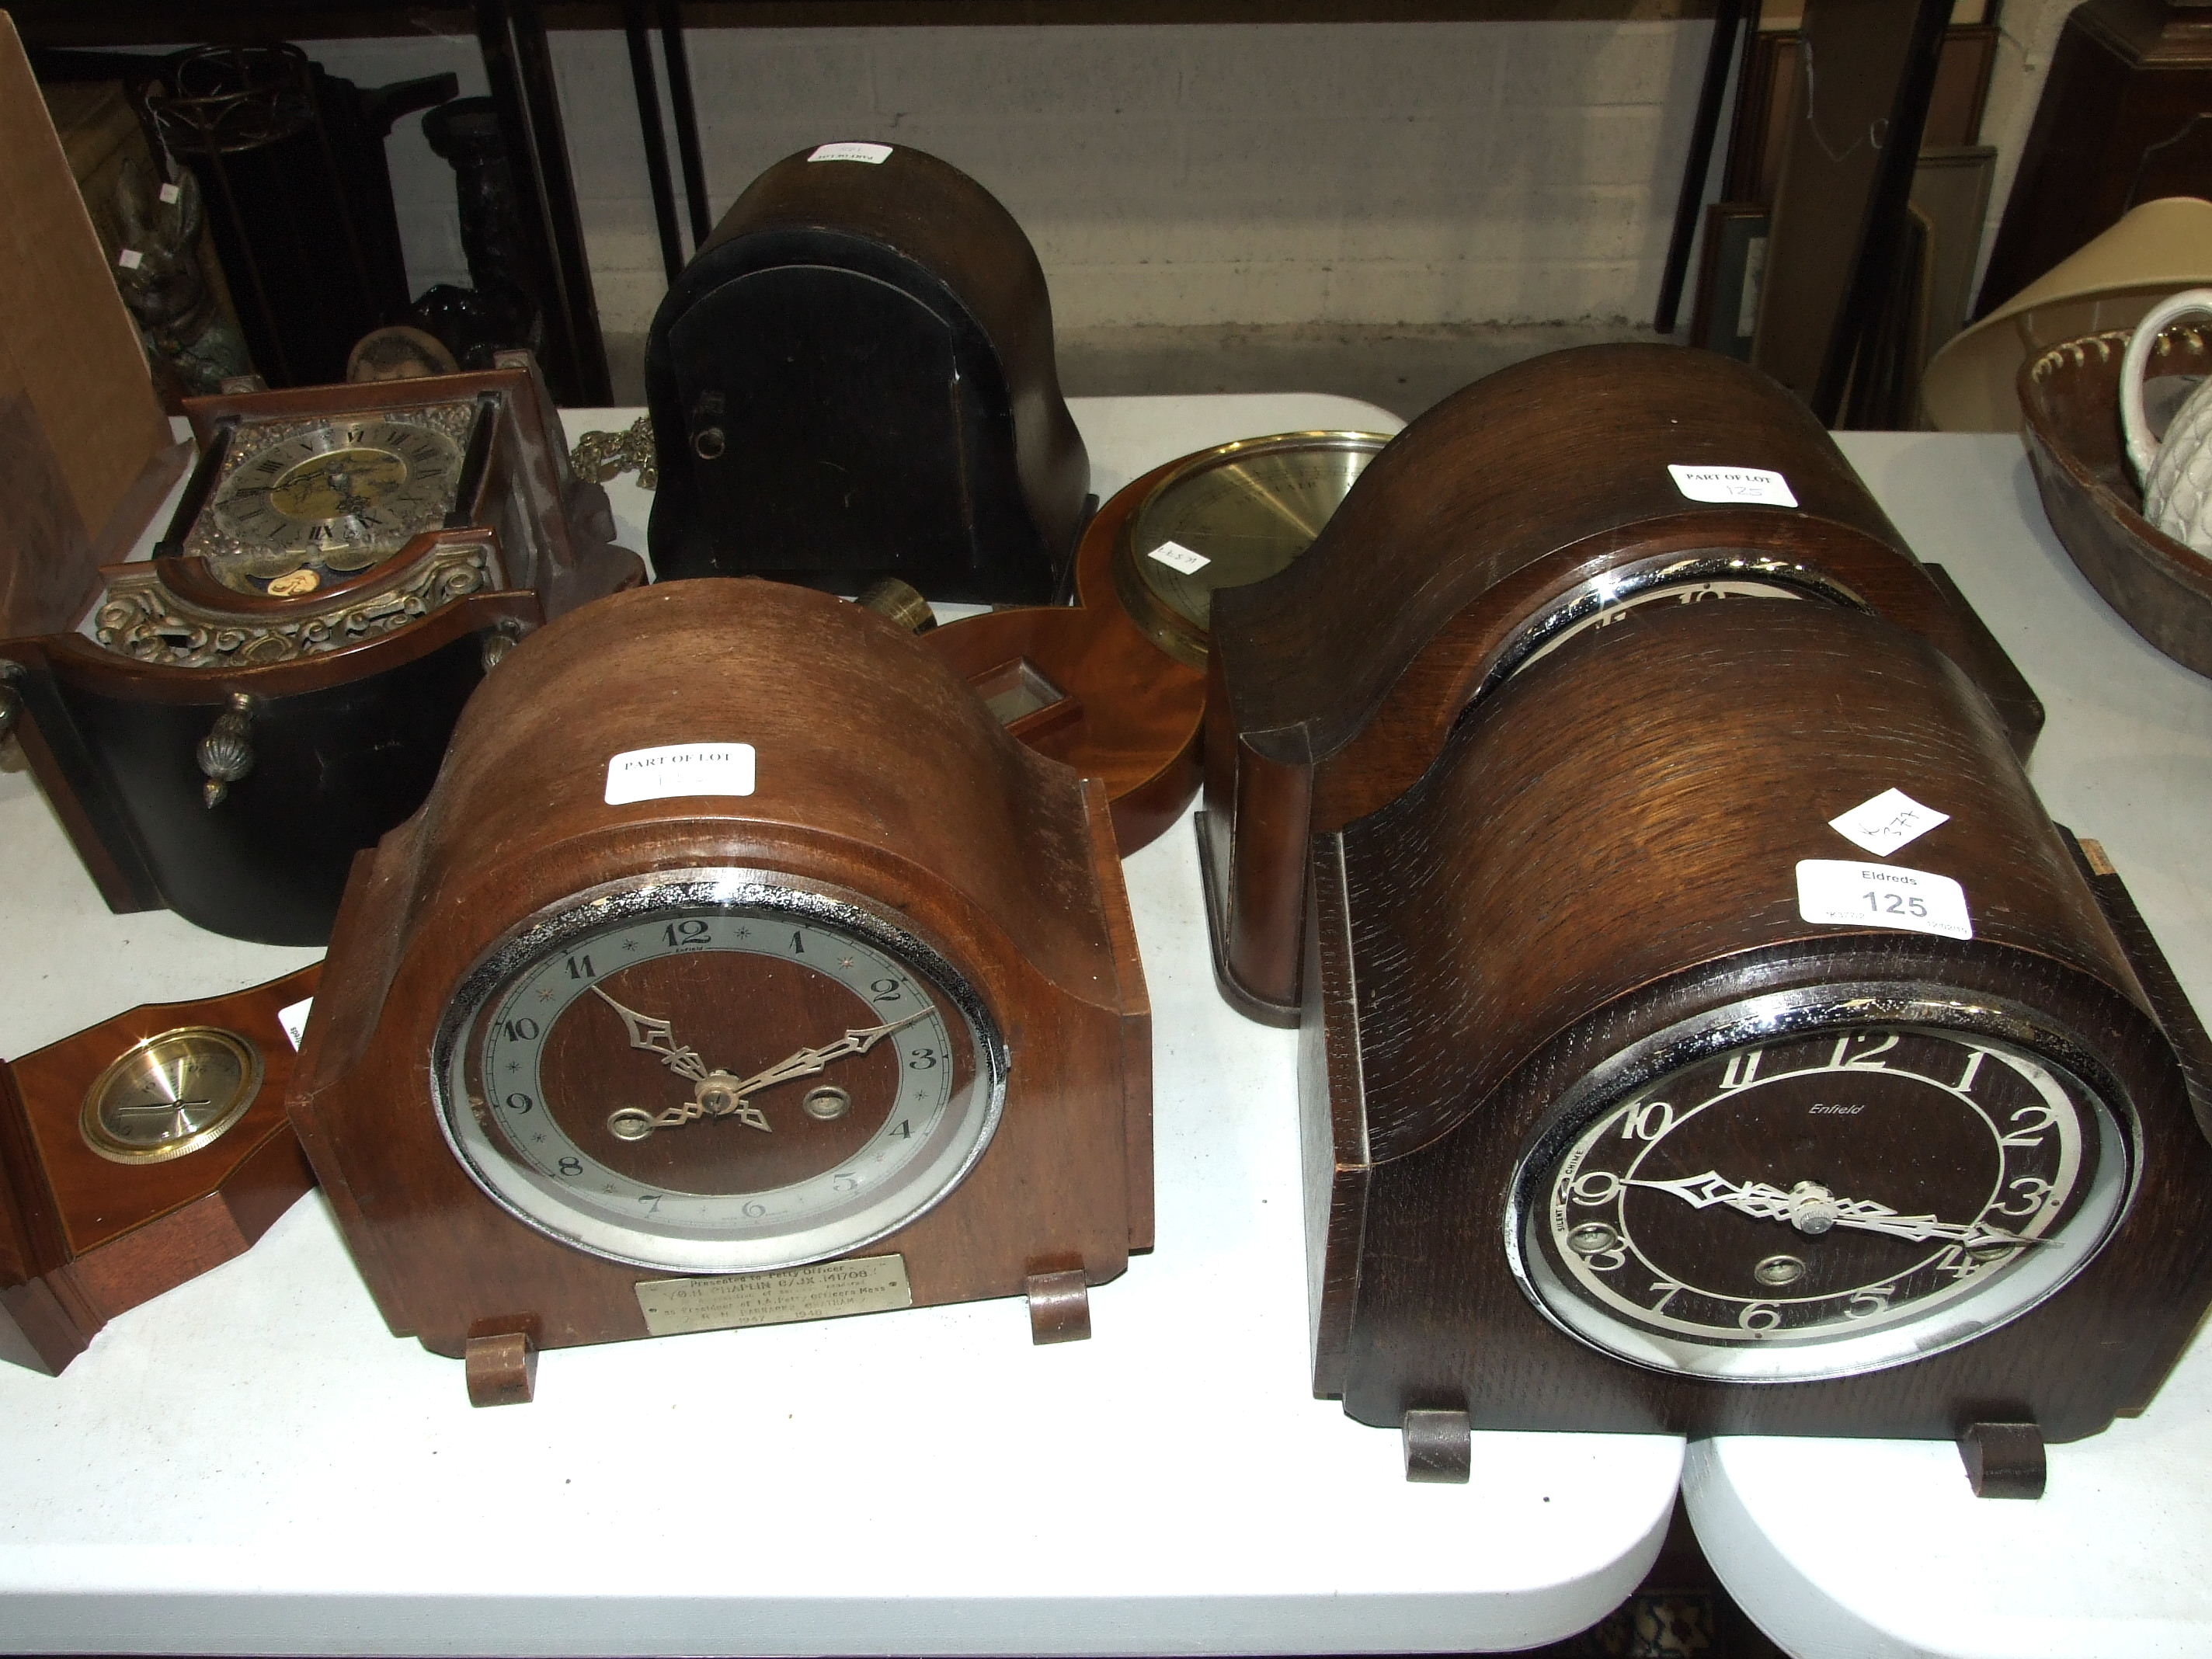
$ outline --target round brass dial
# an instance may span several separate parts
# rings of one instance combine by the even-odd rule
[[[1261,437],[1225,444],[1189,457],[1158,483],[1129,519],[1113,561],[1117,595],[1144,631],[1177,659],[1202,668],[1209,647],[1210,601],[1215,589],[1246,585],[1279,573],[1306,550],[1388,437],[1370,433],[1312,431]]]
[[[243,1116],[261,1088],[264,1062],[257,1045],[230,1031],[204,1025],[174,1029],[138,1042],[108,1064],[88,1092],[80,1112],[80,1132],[91,1152],[116,1163],[137,1164],[165,1161],[198,1151],[219,1138]]]

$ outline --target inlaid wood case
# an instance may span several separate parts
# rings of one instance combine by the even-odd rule
[[[905,580],[933,600],[1036,605],[1060,599],[1088,505],[1089,460],[1057,384],[1049,301],[1042,269],[1021,228],[989,191],[945,161],[906,146],[831,143],[785,157],[745,189],[671,288],[652,323],[644,374],[659,465],[649,546],[659,577],[762,574],[851,594],[886,576]]]
[[[522,643],[469,706],[431,799],[355,867],[289,1109],[364,1276],[392,1329],[469,1362],[479,1403],[527,1396],[526,1357],[540,1348],[1027,1292],[1041,1339],[1086,1334],[1085,1285],[1115,1277],[1152,1239],[1149,1014],[1103,788],[1022,747],[927,644],[860,606],[787,584],[716,580],[661,584],[588,606]]]
[[[260,987],[193,1003],[142,1006],[0,1067],[0,1358],[58,1373],[83,1350],[109,1319],[243,1252],[314,1183],[284,1115],[283,1098],[295,1051],[278,1016],[313,994],[320,967],[312,967]]]
[[[270,944],[319,944],[327,939],[351,858],[421,804],[463,702],[509,645],[552,616],[643,578],[638,557],[616,546],[604,490],[571,472],[559,417],[526,356],[484,373],[194,399],[186,405],[202,453],[170,527],[150,561],[111,565],[84,627],[49,617],[46,632],[0,643],[0,695],[39,780],[108,906],[120,913],[167,906],[209,930]]]
[[[1746,366],[1710,352],[1661,346],[1607,345],[1556,353],[1503,370],[1460,392],[1410,425],[1370,465],[1307,554],[1279,576],[1217,596],[1204,743],[1205,802],[1199,830],[1217,981],[1233,1006],[1272,1024],[1296,1024],[1301,1000],[1299,944],[1310,842],[1395,800],[1428,769],[1469,700],[1564,638],[1642,605],[1778,593],[1884,617],[1928,638],[1961,665],[2002,712],[2011,740],[2025,754],[2042,721],[2034,697],[1939,570],[1917,560],[1816,422],[1784,389]]]
[[[1847,607],[1751,597],[1723,604],[1645,607],[1571,639],[1474,701],[1427,775],[1398,801],[1315,840],[1300,1068],[1317,1392],[1466,1474],[1466,1428],[1801,1434],[2074,1439],[2146,1405],[2212,1301],[2212,1156],[2203,1123],[2212,1062],[2203,1032],[2116,877],[2044,815],[1990,700],[1928,639]],[[1830,822],[1878,799],[1903,842],[1855,842]],[[2040,1453],[1988,1474],[1993,1489],[2040,1490]]]

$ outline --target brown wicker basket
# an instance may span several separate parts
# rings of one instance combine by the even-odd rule
[[[2061,343],[2023,364],[2017,384],[2025,417],[2024,436],[2046,514],[2057,535],[2087,580],[2137,633],[2167,656],[2201,674],[2212,678],[2212,561],[2159,531],[2142,516],[2142,496],[2126,462],[2118,413],[2118,380],[2130,331],[2118,330]],[[2212,374],[2212,340],[2203,330],[2179,326],[2162,334],[2151,362],[2156,374]]]

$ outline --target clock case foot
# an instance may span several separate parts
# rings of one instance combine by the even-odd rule
[[[1081,1267],[1031,1273],[1024,1285],[1034,1344],[1040,1346],[1088,1340],[1091,1334],[1088,1282]]]
[[[1516,787],[1464,729],[1420,788],[1383,814],[1317,841],[1310,869],[1299,1079],[1316,1394],[1374,1426],[1401,1427],[1407,1411],[1462,1399],[1476,1428],[1690,1434],[1765,1433],[1956,1439],[1961,1421],[2033,1423],[2053,1443],[2081,1438],[2148,1404],[2212,1298],[2212,1146],[2202,1125],[2212,1047],[2110,863],[2045,819],[2022,781],[1982,799],[2014,799],[2005,857],[2033,876],[1984,864],[1972,944],[1914,935],[1783,929],[1773,942],[1742,938],[1717,994],[1726,998],[1880,974],[2033,1006],[2064,1030],[2097,1034],[2101,1059],[2125,1083],[2136,1114],[2138,1188],[2090,1264],[2037,1305],[1958,1347],[1854,1376],[1744,1386],[1641,1369],[1588,1346],[1540,1315],[1505,1261],[1504,1204],[1512,1175],[1565,1085],[1594,1061],[1717,994],[1689,971],[1614,970],[1650,917],[1628,915],[1589,941],[1540,929],[1551,953],[1578,950],[1622,984],[1573,1018],[1530,1031],[1501,1003],[1476,1027],[1456,1026],[1479,937],[1421,922],[1535,872],[1482,864],[1483,801]],[[1976,737],[1946,764],[2018,770],[2000,717],[1954,674],[1942,696]],[[1396,909],[1398,963],[1425,963],[1427,991],[1357,943],[1389,932],[1375,910],[1421,869],[1423,896]],[[1723,862],[1747,858],[1756,803],[1729,806],[1727,832],[1704,843]],[[1768,769],[1747,788],[1794,802],[1806,798],[1808,782]],[[2053,895],[2038,921],[1998,895],[2015,879]],[[1921,670],[1887,657],[1893,685],[1943,675],[1923,645]],[[1667,876],[1683,892],[1705,878],[1694,860]],[[1591,867],[1632,867],[1610,848],[1590,853]],[[1617,823],[1640,824],[1638,802],[1613,802]],[[1493,942],[1526,965],[1548,951]],[[1869,618],[1846,626],[1903,636]],[[1600,820],[1559,807],[1588,832]],[[1869,730],[1887,718],[1859,704]]]
[[[538,1347],[528,1331],[472,1334],[465,1344],[463,1358],[466,1390],[471,1405],[478,1408],[529,1403],[533,1400],[538,1359]]]
[[[1960,1431],[1957,1443],[1969,1483],[1976,1497],[1994,1499],[2037,1500],[2045,1493],[2047,1468],[2044,1436],[2033,1422],[1974,1422]]]

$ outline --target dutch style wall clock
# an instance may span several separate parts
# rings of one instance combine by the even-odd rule
[[[2203,1034],[2115,875],[2043,815],[1991,704],[1927,641],[1845,606],[1747,599],[1642,609],[1571,639],[1477,701],[1428,775],[1396,803],[1316,841],[1302,1068],[1317,1390],[1360,1420],[1407,1430],[1410,1473],[1466,1479],[1468,1427],[1958,1438],[1984,1493],[2039,1494],[2044,1441],[2078,1438],[2146,1404],[2212,1300],[2212,1154],[2190,1079],[2212,1075]],[[1906,799],[1909,842],[1861,841],[1854,810]]]
[[[193,399],[187,405],[202,454],[172,524],[152,560],[107,567],[85,628],[0,642],[0,718],[15,721],[38,778],[111,909],[169,908],[210,930],[270,944],[318,944],[327,938],[351,856],[414,809],[428,789],[461,702],[515,639],[568,608],[643,578],[637,557],[617,547],[603,490],[570,472],[558,416],[528,359],[517,354],[487,373]]]
[[[1309,842],[1395,800],[1424,773],[1470,701],[1568,635],[1642,605],[1777,594],[1884,616],[1936,641],[1995,699],[2023,754],[2042,722],[2033,695],[1940,573],[1915,557],[1819,425],[1783,388],[1743,365],[1705,351],[1613,344],[1559,352],[1503,370],[1457,393],[1409,426],[1368,466],[1307,554],[1277,576],[1214,596],[1200,837],[1218,984],[1239,1012],[1274,1024],[1296,1024],[1300,1004],[1299,937]]]
[[[663,584],[589,607],[520,646],[466,712],[429,803],[357,864],[291,1100],[292,1115],[386,1322],[439,1352],[464,1357],[478,1403],[524,1397],[538,1348],[1026,1292],[1040,1340],[1088,1334],[1086,1285],[1115,1276],[1151,1239],[1149,1018],[1103,790],[1022,747],[927,645],[859,606],[799,587],[746,580]]]

